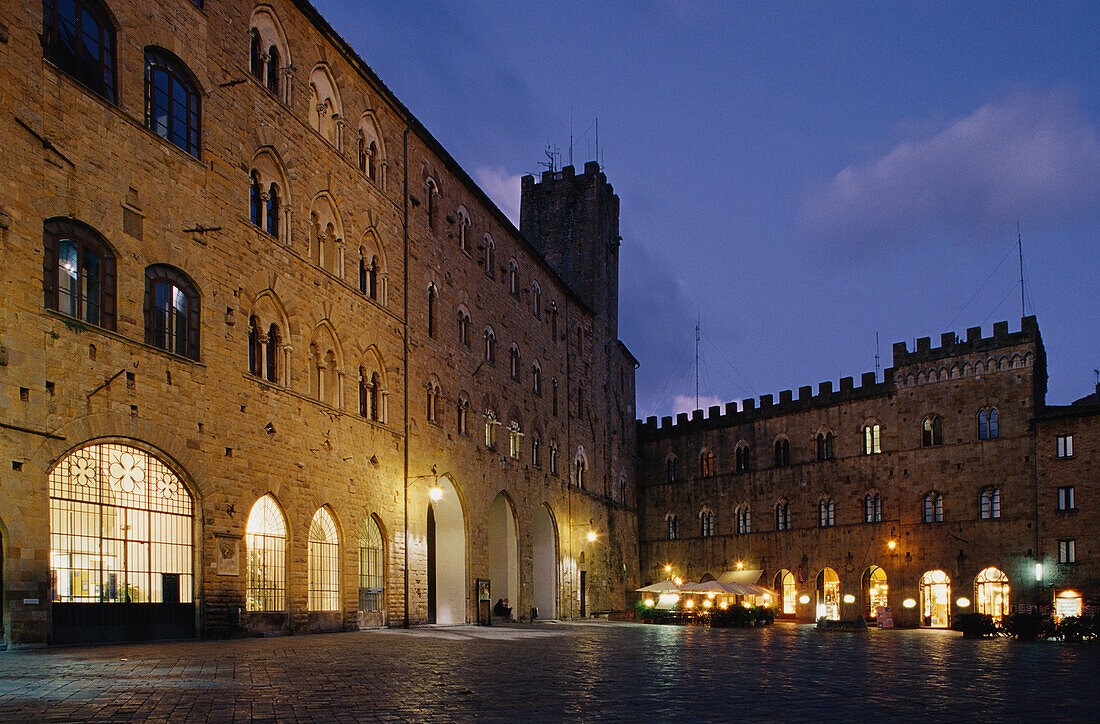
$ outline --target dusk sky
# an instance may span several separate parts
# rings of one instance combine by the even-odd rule
[[[518,225],[519,177],[538,172],[548,143],[568,162],[571,111],[576,167],[595,156],[593,121],[598,115],[600,159],[621,200],[620,336],[641,362],[637,380],[638,417],[687,411],[695,407],[694,326],[701,319],[701,406],[736,400],[860,374],[875,368],[875,333],[879,334],[883,368],[890,367],[891,344],[980,325],[987,336],[996,320],[1019,329],[1020,301],[1016,226],[1022,230],[1028,313],[1036,313],[1048,353],[1049,403],[1066,403],[1093,392],[1094,368],[1100,368],[1100,263],[1097,252],[1100,233],[1100,3],[913,3],[463,2],[314,0],[319,10]]]

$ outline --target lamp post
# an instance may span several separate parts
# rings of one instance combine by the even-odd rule
[[[437,502],[442,499],[443,491],[439,484],[439,475],[434,464],[431,467],[431,474],[405,478],[404,486],[404,605],[403,628],[410,629],[409,602],[410,585],[409,580],[409,513],[408,498],[409,486],[411,482],[430,478],[434,479],[434,484],[428,489],[430,501]]]

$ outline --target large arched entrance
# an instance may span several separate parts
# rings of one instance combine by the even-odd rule
[[[796,612],[796,600],[797,596],[795,576],[790,570],[783,569],[778,572],[774,579],[774,588],[779,593],[781,612],[784,615],[794,615]]]
[[[1007,575],[995,567],[990,567],[981,571],[975,579],[976,596],[978,613],[991,615],[993,620],[999,622],[1008,614],[1009,600],[1009,584]]]
[[[950,626],[950,579],[942,569],[925,572],[920,581],[921,607],[922,625],[931,627],[944,628]]]
[[[834,569],[824,568],[817,576],[817,600],[816,619],[825,618],[831,620],[840,620],[840,580]]]
[[[448,624],[466,623],[466,545],[465,520],[462,505],[456,488],[449,478],[440,477],[437,484],[441,492],[439,499],[430,502],[427,514],[427,551],[428,617],[429,623]]]
[[[888,585],[886,573],[881,567],[873,565],[867,568],[862,575],[861,582],[863,605],[863,616],[870,620],[877,619],[877,607],[888,607]]]
[[[498,493],[489,510],[488,531],[489,553],[489,572],[492,598],[494,602],[499,599],[507,599],[506,604],[513,609],[513,616],[518,619],[519,591],[518,539],[516,518],[510,501],[504,493]]]
[[[552,619],[557,617],[557,605],[559,586],[559,564],[557,527],[550,510],[545,506],[541,506],[535,514],[534,529],[533,564],[534,604],[540,619]]]
[[[49,473],[51,550],[50,569],[54,580],[50,639],[51,643],[68,643],[189,637],[195,635],[194,586],[193,501],[182,481],[162,458],[126,443],[91,444],[65,455]]]

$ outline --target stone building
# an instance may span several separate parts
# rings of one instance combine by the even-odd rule
[[[73,0],[16,0],[0,7],[0,247],[4,263],[0,276],[0,541],[3,641],[10,644],[338,629],[380,624],[473,622],[485,613],[484,597],[507,598],[517,617],[574,617],[623,608],[638,579],[634,476],[634,359],[617,338],[618,199],[595,162],[523,179],[522,234],[306,0]]]
[[[1090,504],[1097,484],[1096,447],[1100,409],[1094,396],[1067,407],[1046,406],[1046,357],[1035,317],[1026,317],[1015,333],[999,322],[990,337],[971,327],[963,340],[948,332],[936,348],[924,337],[910,351],[905,343],[894,344],[892,365],[882,377],[867,372],[856,387],[852,378],[799,389],[727,406],[639,423],[640,540],[642,576],[648,583],[675,574],[686,580],[708,579],[737,568],[760,572],[759,583],[777,591],[783,615],[799,620],[874,617],[878,606],[890,606],[896,625],[947,626],[958,613],[980,611],[1000,617],[1022,605],[1048,610],[1058,599],[1062,616],[1080,609],[1088,597],[1100,594],[1095,557],[1095,513]]]

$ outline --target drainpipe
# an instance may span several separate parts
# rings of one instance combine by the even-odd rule
[[[409,196],[408,185],[408,136],[411,128],[407,124],[403,133],[403,319],[403,395],[404,451],[403,470],[404,490],[403,494],[404,516],[404,607],[403,627],[407,630],[410,626],[409,605],[410,586],[409,581],[409,504],[408,500],[409,480],[409,401],[408,397],[409,339],[408,329],[409,279],[409,252],[408,207]]]

